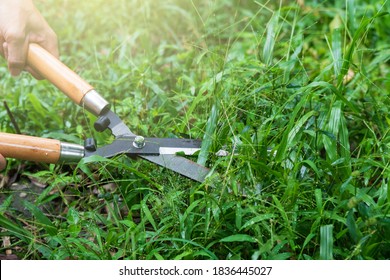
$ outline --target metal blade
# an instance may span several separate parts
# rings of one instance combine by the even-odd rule
[[[160,147],[159,152],[160,155],[172,155],[180,153],[182,153],[185,155],[193,155],[197,152],[200,151],[200,148],[187,148],[169,147]]]
[[[110,144],[100,147],[95,151],[85,151],[85,157],[95,155],[99,155],[104,157],[109,158],[122,154],[135,155],[150,155],[171,154],[169,155],[180,153],[180,152],[186,155],[192,155],[200,150],[201,142],[200,140],[187,139],[169,138],[144,138],[145,143],[142,148],[138,148],[134,145],[134,141],[135,137],[123,137],[115,140]]]
[[[99,118],[97,122],[95,122],[95,129],[99,131],[103,131],[104,129],[109,128],[114,136],[117,138],[123,136],[135,136],[135,134],[130,131],[130,130],[123,122],[113,111],[110,110],[105,113],[99,116]],[[98,128],[96,125],[98,121],[99,123]]]
[[[140,157],[154,163],[169,169],[184,176],[196,181],[200,182],[204,182],[205,178],[210,171],[209,169],[192,161],[182,157],[174,155],[163,155],[155,156],[145,155],[141,155]]]
[[[142,141],[140,146],[139,140],[136,140],[137,136],[130,131],[130,130],[116,114],[109,110],[98,117],[94,125],[97,131],[103,131],[108,127],[116,139],[111,144],[95,149],[90,150],[86,149],[85,153],[85,157],[94,155],[98,155],[109,158],[121,154],[126,154],[130,156],[136,155],[151,162],[172,170],[182,175],[199,182],[203,182],[209,171],[209,169],[185,158],[174,155],[177,153],[182,152],[187,155],[192,155],[200,149],[201,141],[189,139],[163,138],[145,138],[141,137]]]

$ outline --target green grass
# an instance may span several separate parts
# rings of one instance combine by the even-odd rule
[[[16,211],[12,202],[19,199],[6,185],[2,190],[6,198],[0,206],[1,236],[11,236],[11,248],[22,259],[390,259],[389,116],[390,69],[389,65],[390,5],[389,1],[306,1],[302,7],[294,1],[181,1],[177,0],[159,1],[64,1],[58,5],[52,0],[45,4],[37,3],[60,38],[61,59],[97,88],[112,104],[117,113],[136,134],[160,137],[187,137],[203,139],[203,146],[197,161],[213,169],[210,178],[202,185],[143,161],[134,161],[124,157],[110,160],[94,159],[69,166],[36,164],[11,160],[3,176],[17,174],[19,182],[30,183],[33,177],[47,186],[32,202],[24,201],[25,215]],[[107,134],[99,135],[91,128],[95,118],[74,105],[46,81],[36,81],[26,73],[16,79],[10,78],[3,60],[0,69],[1,80],[0,94],[7,102],[23,133],[80,143],[93,134],[101,145],[110,140]],[[0,110],[0,131],[15,132],[5,110]],[[232,152],[226,157],[214,156],[220,148]]]

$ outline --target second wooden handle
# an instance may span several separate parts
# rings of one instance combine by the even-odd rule
[[[57,163],[60,158],[61,154],[61,145],[60,141],[56,140],[36,137],[21,135],[12,134],[6,133],[0,133],[0,154],[6,157],[24,160],[40,162],[51,163]]]
[[[30,44],[28,53],[27,60],[28,65],[52,83],[65,94],[77,104],[81,106],[84,95],[88,92],[94,88],[85,81],[73,71],[43,48],[36,44]]]

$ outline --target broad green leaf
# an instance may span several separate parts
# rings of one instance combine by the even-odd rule
[[[342,50],[341,35],[341,31],[343,31],[339,28],[337,28],[333,30],[332,35],[332,49],[331,49],[333,61],[334,73],[335,77],[338,77],[341,71],[342,63],[343,63],[342,56]]]
[[[325,225],[320,227],[320,259],[323,260],[332,260],[333,258],[333,225]]]
[[[347,20],[349,32],[350,31],[353,35],[356,31],[357,27],[356,21],[357,15],[356,16],[357,5],[358,1],[354,0],[346,0],[347,11],[346,16],[347,14]]]
[[[193,251],[186,251],[184,252],[183,252],[175,257],[174,260],[180,260],[185,259],[189,257],[191,257],[192,259]]]
[[[305,248],[313,238],[317,236],[316,234],[312,233],[310,233],[310,234],[306,236],[305,241],[303,243],[302,249],[301,251],[301,255],[302,253]]]
[[[288,260],[290,258],[292,254],[287,252],[285,253],[280,253],[273,255],[269,258],[267,259],[272,260]]]
[[[265,220],[269,220],[275,217],[277,215],[273,214],[262,214],[258,215],[248,221],[242,226],[240,230],[242,230],[252,226],[255,225],[255,224]]]
[[[280,15],[279,11],[275,11],[268,23],[266,27],[267,32],[266,39],[263,49],[262,55],[264,63],[267,65],[271,65],[273,57],[274,48],[278,31],[277,29],[279,28],[278,25]]]
[[[293,145],[294,144],[294,140],[298,133],[301,129],[304,124],[306,123],[309,118],[313,116],[316,112],[315,111],[311,111],[307,113],[298,120],[295,125],[290,131],[288,134],[287,143],[287,147],[289,147]]]
[[[361,234],[360,230],[359,230],[354,217],[353,209],[351,209],[348,213],[346,221],[348,230],[353,241],[354,241],[356,245],[361,238]]]
[[[321,189],[315,189],[314,194],[315,192],[315,196],[316,202],[317,210],[320,216],[321,216],[323,208],[322,196],[322,192]]]
[[[336,136],[336,139],[338,139],[338,135],[340,127],[341,112],[341,102],[336,102],[332,108],[330,114],[328,124],[326,128],[326,130],[330,132],[331,134]],[[335,162],[338,158],[338,156],[337,141],[334,141],[327,137],[324,137],[323,140],[324,146],[329,157],[330,161]]]
[[[248,242],[257,243],[258,241],[257,239],[249,235],[243,234],[235,234],[237,235],[232,235],[224,238],[219,241],[222,242]]]
[[[67,220],[69,224],[75,225],[79,223],[80,219],[80,217],[78,211],[72,207],[70,207],[67,214]]]
[[[318,177],[320,176],[320,172],[315,164],[312,160],[303,160],[301,163],[306,165],[312,169]]]
[[[29,94],[28,96],[29,100],[33,106],[35,111],[41,115],[41,117],[45,118],[47,115],[47,110],[42,106],[41,102],[36,95],[32,94]]]

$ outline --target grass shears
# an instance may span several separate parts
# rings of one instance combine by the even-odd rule
[[[190,139],[168,138],[151,138],[135,135],[117,115],[111,110],[110,103],[105,99],[88,83],[68,67],[37,44],[30,44],[28,52],[28,64],[70,98],[73,102],[89,111],[97,117],[94,125],[95,131],[102,132],[109,129],[115,139],[108,145],[97,147],[93,139],[89,138],[84,141],[84,145],[80,145],[57,140],[9,133],[0,133],[0,152],[3,156],[17,159],[48,163],[69,162],[77,162],[86,157],[97,155],[109,158],[122,154],[134,157],[139,157],[171,170],[199,182],[203,182],[208,173],[209,169],[186,158],[181,155],[192,155],[201,149],[201,141]]]

